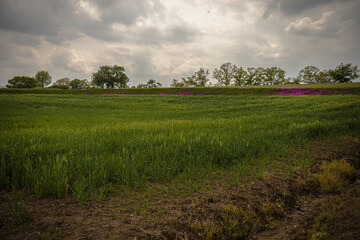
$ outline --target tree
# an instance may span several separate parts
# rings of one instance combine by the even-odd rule
[[[332,78],[330,74],[329,70],[323,70],[325,71],[321,71],[316,75],[315,80],[316,83],[330,83],[332,80]]]
[[[253,75],[254,75],[253,78],[253,85],[263,85],[264,83],[265,78],[264,74],[265,72],[265,68],[261,67],[260,67],[258,68],[257,68],[253,70],[251,70]]]
[[[70,82],[70,79],[67,77],[63,78],[62,78],[55,81],[54,85],[65,86],[69,86]]]
[[[218,80],[218,85],[221,86],[229,86],[231,83],[231,79],[232,81],[234,73],[234,69],[231,64],[232,63],[225,63],[220,66],[220,69],[215,69],[213,72],[213,77]]]
[[[140,84],[136,87],[139,88],[157,88],[162,87],[162,84],[158,82],[157,82],[153,79],[149,79],[147,83],[145,84]]]
[[[267,68],[263,69],[263,84],[266,85],[277,85],[284,84],[285,80],[285,73],[286,73],[283,69],[276,67],[270,67],[272,68]]]
[[[205,87],[209,81],[208,77],[207,77],[209,74],[209,70],[206,70],[202,68],[200,68],[197,72],[193,73],[195,74],[189,78],[188,76],[189,81],[191,78],[191,81],[195,87]]]
[[[182,78],[182,83],[175,79],[174,78],[170,86],[173,87],[205,87],[209,81],[208,77],[207,77],[209,74],[209,70],[206,70],[202,68],[201,68],[191,76],[190,77]]]
[[[184,82],[180,82],[176,79],[173,79],[170,85],[170,87],[180,88],[185,87],[185,86]]]
[[[8,85],[5,86],[8,88],[33,88],[38,86],[38,85],[34,78],[26,76],[14,76],[12,79],[8,80]]]
[[[248,72],[241,67],[238,68],[236,65],[233,65],[233,71],[234,85],[237,86],[245,86],[246,84],[246,80],[248,77]]]
[[[66,77],[64,78],[63,78],[56,80],[54,84],[51,86],[49,87],[52,88],[65,89],[65,90],[70,88],[69,83],[70,83],[70,79]]]
[[[71,89],[88,89],[92,86],[91,85],[88,81],[87,79],[79,80],[81,79],[75,79],[70,81],[69,85]]]
[[[316,78],[319,72],[320,72],[319,68],[318,68],[314,66],[307,66],[299,72],[298,77],[301,82],[306,83],[314,83],[316,82]]]
[[[338,82],[351,82],[359,77],[359,75],[358,66],[352,66],[352,64],[351,63],[345,64],[341,63],[341,64],[337,66],[334,70],[330,70],[329,73],[333,81],[333,82],[337,83]]]
[[[51,84],[51,78],[50,74],[46,71],[42,70],[43,71],[38,71],[35,76],[35,79],[38,85],[43,88],[48,85]]]
[[[104,65],[105,66],[100,66],[98,71],[97,72],[92,74],[92,80],[93,84],[102,88],[106,87],[107,88],[126,88],[129,81],[129,79],[125,73],[124,74],[125,70],[124,67],[115,65],[114,66],[110,66]]]
[[[301,83],[298,77],[289,77],[285,79],[284,84],[299,84]]]
[[[256,85],[255,81],[258,74],[257,69],[256,69],[252,67],[248,68],[247,69],[247,75],[245,81],[245,86],[247,86]]]

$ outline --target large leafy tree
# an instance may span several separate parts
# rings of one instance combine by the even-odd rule
[[[322,71],[321,71],[316,75],[315,80],[316,83],[330,83],[332,80],[332,76],[331,78],[330,71],[328,70],[324,70]]]
[[[267,68],[263,69],[263,85],[277,85],[284,84],[285,80],[285,73],[286,73],[283,69],[276,67],[270,67],[272,68]]]
[[[204,87],[210,84],[207,83],[211,80],[208,79],[209,71],[208,69],[206,70],[202,68],[201,68],[191,76],[190,77],[182,78],[182,82],[178,82],[175,78],[171,84],[172,87]]]
[[[246,80],[248,76],[248,72],[244,69],[242,67],[238,67],[235,65],[233,65],[233,71],[234,85],[237,86],[245,86],[246,84]]]
[[[257,82],[259,74],[259,70],[253,67],[248,67],[247,69],[247,73],[245,81],[245,85],[248,86],[254,85],[258,85]]]
[[[41,70],[43,71],[38,71],[35,76],[36,77],[34,77],[37,83],[40,87],[44,87],[51,84],[51,79],[52,79],[48,71]]]
[[[210,80],[208,79],[209,71],[208,69],[206,70],[202,68],[201,68],[196,72],[195,72],[193,76],[189,77],[188,76],[188,80],[192,83],[193,86],[198,87],[203,87],[207,86],[207,85]]]
[[[129,78],[128,77],[125,73],[125,71],[124,67],[116,65],[112,66],[104,65],[105,66],[100,66],[98,71],[97,72],[92,74],[92,83],[96,86],[103,88],[124,88],[128,87],[127,83],[129,82]]]
[[[8,88],[33,88],[38,86],[38,85],[34,78],[26,76],[14,76],[12,79],[8,80],[8,84],[5,86]]]
[[[55,81],[54,85],[63,86],[69,86],[70,82],[70,79],[68,77],[64,77],[64,78],[59,79]]]
[[[341,63],[341,64],[337,66],[334,70],[330,70],[329,73],[333,81],[333,82],[337,83],[338,82],[351,82],[359,77],[359,73],[358,66],[352,66],[352,64],[351,63],[345,64]]]
[[[217,85],[222,86],[228,86],[230,85],[233,78],[234,72],[234,67],[230,64],[232,63],[225,63],[220,66],[220,69],[215,69],[213,72],[213,77],[218,80],[218,81]]]
[[[314,66],[306,66],[304,69],[300,70],[299,75],[298,73],[298,78],[301,82],[306,83],[315,83],[316,81],[317,76],[320,71],[319,68],[318,68]]]

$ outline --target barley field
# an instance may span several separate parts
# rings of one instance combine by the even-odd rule
[[[243,169],[259,160],[283,155],[292,150],[294,146],[306,145],[310,139],[333,138],[346,135],[360,135],[360,95],[288,96],[214,95],[206,96],[110,95],[56,94],[0,94],[0,188],[10,188],[14,186],[26,189],[39,196],[50,196],[61,197],[67,194],[83,194],[103,188],[110,182],[124,189],[135,188],[147,181],[164,182],[182,174],[197,175],[204,171],[222,168],[233,167]]]

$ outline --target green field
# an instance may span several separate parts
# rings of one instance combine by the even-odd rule
[[[247,166],[259,163],[276,156],[283,156],[297,146],[307,144],[309,140],[319,138],[334,138],[345,135],[360,136],[360,95],[308,96],[229,96],[225,95],[207,96],[150,96],[114,95],[109,96],[61,94],[0,94],[0,162],[0,188],[10,188],[15,185],[41,196],[63,196],[68,193],[78,194],[98,191],[110,182],[124,189],[129,189],[143,185],[147,181],[164,182],[182,174],[196,176],[202,172],[231,167],[243,171]]]

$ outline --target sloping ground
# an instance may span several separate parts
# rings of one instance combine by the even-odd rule
[[[279,95],[279,93],[286,93],[291,89],[304,92],[306,89],[311,93],[331,95],[338,94],[360,94],[360,83],[356,82],[354,83],[339,83],[317,84],[304,84],[282,85],[266,85],[246,86],[236,87],[232,86],[228,87],[194,87],[172,88],[132,88],[110,89],[102,89],[98,88],[83,90],[67,90],[52,88],[13,89],[9,88],[0,89],[0,94],[98,94],[105,95],[118,94],[141,95],[155,94],[162,95],[182,95],[186,96],[193,95]],[[287,94],[280,94],[285,95]]]
[[[359,170],[360,164],[360,139],[347,137],[336,141],[315,140],[306,148],[301,149],[286,158],[269,160],[268,169],[248,169],[251,175],[235,175],[232,169],[206,173],[200,179],[190,179],[186,182],[177,182],[177,178],[171,183],[149,183],[142,189],[125,193],[115,191],[110,185],[107,191],[108,197],[79,204],[71,195],[60,199],[40,198],[21,192],[1,192],[0,199],[1,204],[0,235],[2,239],[311,239],[360,239],[359,225],[360,221],[360,213],[355,209],[360,209],[359,192],[359,172],[347,180],[342,187],[334,191],[322,192],[312,179],[321,169],[321,163],[344,159]],[[309,160],[309,166],[294,169],[294,161]],[[330,202],[336,202],[336,206],[343,206],[339,213]]]

